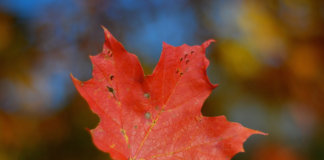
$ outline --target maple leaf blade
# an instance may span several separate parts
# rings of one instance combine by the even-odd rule
[[[205,55],[206,49],[213,40],[209,40],[198,46],[192,46],[184,45],[176,47],[164,43],[161,58],[152,75],[144,76],[143,70],[136,56],[126,51],[122,45],[104,26],[105,40],[102,53],[95,56],[90,56],[93,66],[93,77],[84,83],[76,79],[71,75],[74,84],[81,95],[88,103],[92,111],[98,115],[100,119],[98,126],[91,131],[94,144],[101,150],[108,153],[115,159],[172,159],[176,158],[183,159],[197,159],[203,157],[202,159],[229,159],[237,153],[243,151],[243,143],[251,134],[264,134],[261,132],[249,129],[237,123],[229,122],[223,116],[213,117],[203,117],[200,111],[205,100],[216,86],[209,81],[206,72],[209,62]]]

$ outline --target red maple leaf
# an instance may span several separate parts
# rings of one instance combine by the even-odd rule
[[[209,63],[205,56],[205,50],[213,40],[208,40],[200,46],[192,46],[184,45],[176,47],[163,43],[163,49],[161,57],[152,75],[144,76],[142,68],[136,56],[126,51],[120,42],[115,39],[108,30],[104,28],[105,34],[105,40],[102,53],[90,57],[93,64],[93,78],[84,83],[72,77],[75,86],[84,99],[88,102],[92,111],[98,115],[100,119],[99,125],[91,131],[94,144],[101,150],[110,154],[113,159],[120,160],[146,160],[195,159],[208,160],[212,159],[223,160],[229,159],[239,152],[243,152],[243,143],[251,134],[265,134],[258,131],[246,128],[238,123],[228,122],[224,116],[212,117],[204,117],[201,113],[201,108],[205,100],[216,86],[210,83],[206,74],[206,69]]]

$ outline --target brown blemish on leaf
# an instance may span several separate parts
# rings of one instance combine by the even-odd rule
[[[114,79],[114,75],[110,75],[109,77],[111,81],[112,80]]]
[[[128,142],[129,140],[125,130],[123,129],[120,130],[120,131],[124,138],[127,144],[130,144]]]
[[[144,93],[144,97],[146,98],[150,98],[150,94],[148,93]]]
[[[114,89],[108,86],[107,87],[108,91],[113,94],[114,94]]]
[[[108,51],[108,56],[111,57],[113,56],[113,54],[111,50]]]
[[[123,136],[125,135],[125,130],[124,129],[120,129],[122,130],[120,131]]]
[[[115,90],[111,87],[107,86],[108,91],[112,94],[114,98],[116,98],[115,95]]]
[[[147,112],[145,114],[145,118],[147,119],[151,119],[151,113]]]

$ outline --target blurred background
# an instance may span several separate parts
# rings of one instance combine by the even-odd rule
[[[158,61],[163,41],[176,46],[186,43],[190,45],[199,45],[206,40],[212,38],[218,41],[209,47],[207,55],[211,62],[208,72],[211,81],[220,85],[207,100],[202,109],[203,114],[207,116],[225,115],[229,120],[241,123],[247,127],[269,133],[269,136],[253,136],[244,144],[246,151],[235,156],[233,160],[324,160],[324,5],[324,1],[320,0],[199,0],[176,0],[172,1],[158,0],[145,1],[131,0],[0,0],[0,160],[101,160],[110,159],[108,155],[96,149],[86,128],[94,128],[98,122],[98,117],[91,112],[87,104],[76,91],[69,76],[70,72],[83,81],[91,78],[91,65],[88,55],[94,55],[101,52],[104,36],[100,25],[106,26],[124,45],[126,49],[139,57],[146,74],[150,74]]]

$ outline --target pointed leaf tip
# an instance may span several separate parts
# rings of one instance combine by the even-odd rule
[[[107,41],[111,38],[111,34],[107,28],[102,25],[101,26],[104,31],[105,35],[105,40]]]
[[[255,134],[265,135],[263,136],[268,136],[270,134],[259,131],[256,131],[258,132]]]
[[[218,87],[220,85],[218,84],[212,84],[212,88],[214,89]]]
[[[172,45],[170,45],[164,41],[162,43],[162,48],[164,48],[170,46]]]
[[[83,82],[74,77],[72,73],[70,73],[70,78],[71,76],[72,82],[73,82],[75,86],[82,86],[83,84]]]
[[[216,42],[214,39],[210,39],[206,41],[202,44],[203,48],[205,48],[206,49],[211,43]]]
[[[74,74],[70,73],[70,77],[73,81],[73,83],[76,79],[77,80],[73,75]]]
[[[105,35],[105,41],[104,45],[106,45],[106,47],[113,51],[116,51],[118,53],[126,52],[126,51],[123,46],[111,33],[108,29],[103,26],[101,26],[104,31]]]

